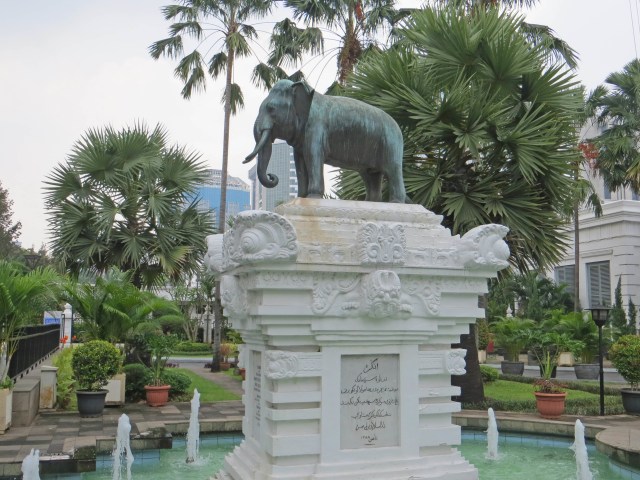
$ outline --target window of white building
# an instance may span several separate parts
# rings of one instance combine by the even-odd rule
[[[610,270],[610,266],[609,261],[604,261],[602,262],[586,263],[589,294],[589,304],[591,308],[598,306],[611,306],[611,293]]]
[[[574,295],[575,281],[575,265],[567,265],[565,266],[559,266],[555,268],[555,280],[556,284],[567,284],[565,291],[569,293],[573,296]]]

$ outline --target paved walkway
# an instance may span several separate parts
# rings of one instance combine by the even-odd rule
[[[165,407],[153,408],[142,402],[137,404],[128,404],[122,407],[107,407],[102,418],[80,418],[76,412],[41,412],[30,427],[13,427],[0,437],[0,478],[20,473],[19,465],[32,448],[39,449],[43,457],[73,456],[82,447],[92,445],[100,451],[96,445],[101,441],[107,440],[111,446],[116,435],[118,419],[125,412],[130,418],[133,436],[143,437],[153,430],[159,428],[165,432],[182,433],[186,432],[190,414],[190,403],[172,402]],[[579,417],[585,425],[587,437],[593,438],[598,432],[608,444],[629,452],[635,465],[640,466],[640,416],[619,415],[600,417]],[[557,421],[542,420],[538,415],[497,412],[498,430],[567,435],[572,436],[576,417],[564,416]],[[240,431],[244,408],[239,400],[226,402],[202,403],[200,411],[200,425],[209,425],[202,430],[213,431]],[[204,368],[204,360],[176,359],[177,363],[237,394],[242,394],[241,382],[222,373],[213,373]],[[465,411],[454,414],[454,421],[462,426],[486,429],[488,414],[484,411]]]

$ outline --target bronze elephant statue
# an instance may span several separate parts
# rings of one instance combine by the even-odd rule
[[[243,163],[250,161],[257,155],[257,172],[260,182],[269,189],[277,185],[278,177],[267,173],[274,139],[283,139],[293,148],[298,186],[298,196],[321,198],[324,193],[323,164],[359,172],[364,182],[367,201],[382,201],[382,175],[387,178],[390,202],[405,203],[406,197],[402,171],[403,139],[400,129],[394,119],[382,110],[355,99],[322,95],[314,90],[304,81],[279,80],[273,87],[261,105],[254,126],[255,148]]]

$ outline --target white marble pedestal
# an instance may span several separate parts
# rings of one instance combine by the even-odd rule
[[[485,315],[478,305],[478,296],[487,291],[487,279],[506,266],[509,252],[503,238],[508,229],[499,225],[484,225],[459,238],[440,225],[441,218],[417,205],[305,199],[297,199],[278,208],[277,213],[256,211],[242,212],[227,234],[209,237],[208,267],[220,274],[224,312],[245,341],[240,360],[246,370],[243,431],[246,439],[227,458],[218,479],[249,480],[437,479],[470,480],[478,478],[477,470],[453,447],[460,443],[460,428],[451,423],[451,414],[461,408],[450,396],[459,394],[459,387],[452,387],[450,376],[465,373],[464,350],[450,348],[478,317]]]

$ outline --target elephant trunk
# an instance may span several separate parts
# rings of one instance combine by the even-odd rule
[[[247,163],[253,159],[265,145],[270,139],[270,129],[263,130],[260,139],[256,138],[257,143],[254,149],[245,159],[242,163]],[[257,133],[256,136],[257,138]]]
[[[257,170],[258,178],[261,184],[267,188],[273,188],[278,185],[279,180],[277,176],[266,172],[269,164],[272,151],[272,144],[270,141],[263,145],[263,146],[258,153]]]

